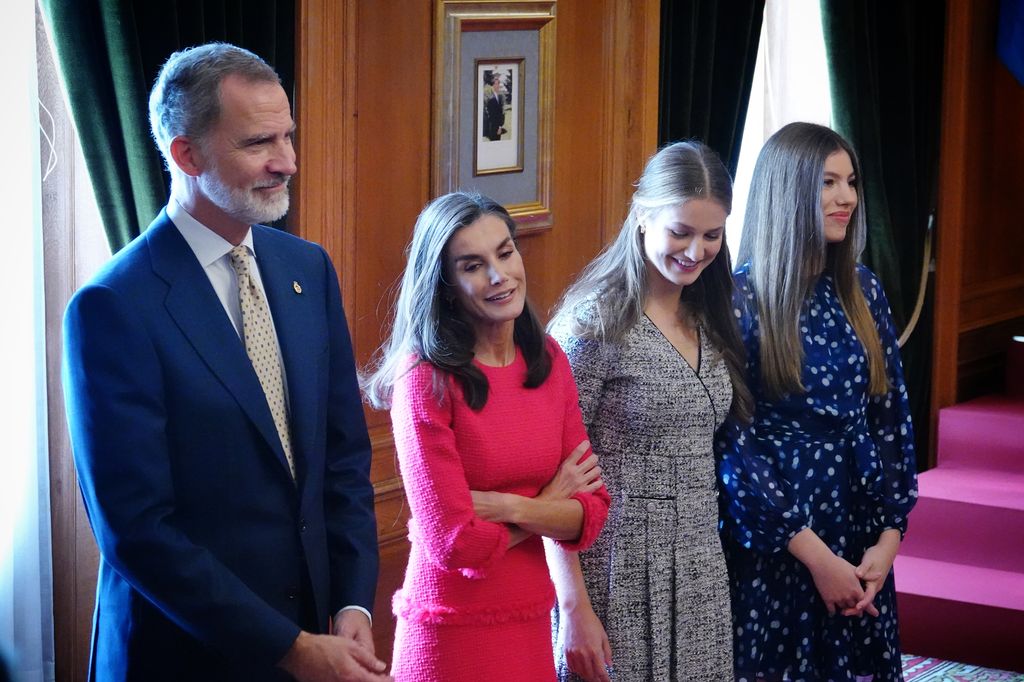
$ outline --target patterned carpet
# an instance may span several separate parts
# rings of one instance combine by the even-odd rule
[[[976,666],[917,656],[903,655],[902,660],[903,671],[905,678],[905,682],[1024,682],[1024,673],[1020,673],[983,668]]]

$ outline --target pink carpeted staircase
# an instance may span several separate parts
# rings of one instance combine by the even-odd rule
[[[1024,672],[1024,340],[1014,342],[1008,361],[1007,391],[940,410],[937,440],[937,467],[919,475],[919,500],[910,517],[908,530],[895,565],[902,647],[905,652]]]

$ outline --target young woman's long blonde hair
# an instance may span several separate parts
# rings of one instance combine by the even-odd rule
[[[866,231],[862,194],[852,214],[845,240],[832,245],[826,241],[821,203],[825,160],[834,153],[844,150],[849,156],[856,179],[861,173],[855,150],[843,137],[825,126],[800,122],[787,125],[770,137],[763,147],[755,164],[738,258],[740,264],[750,262],[750,281],[756,295],[760,327],[760,356],[763,386],[769,396],[777,398],[788,393],[802,393],[805,389],[801,380],[804,358],[799,319],[807,298],[822,272],[832,275],[839,301],[866,354],[870,371],[869,391],[873,396],[886,393],[889,386],[879,335],[856,273],[856,265],[864,246]]]
[[[732,185],[730,176],[715,151],[698,141],[683,141],[668,145],[651,157],[638,181],[629,212],[617,237],[598,257],[589,264],[563,295],[554,312],[553,321],[564,315],[570,317],[572,333],[583,338],[618,343],[643,315],[648,290],[646,258],[640,226],[643,216],[667,207],[682,205],[692,199],[707,199],[716,202],[729,214],[732,203]],[[731,263],[723,232],[721,251],[694,283],[683,290],[681,301],[707,332],[712,343],[723,356],[733,385],[732,412],[745,422],[752,413],[753,401],[745,380],[745,352],[733,313]]]

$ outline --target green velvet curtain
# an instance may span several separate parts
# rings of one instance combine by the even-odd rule
[[[148,0],[41,0],[51,33],[92,183],[111,250],[116,252],[147,227],[168,199],[169,178],[150,135],[148,120],[148,93],[162,64],[171,53],[182,48],[212,41],[226,41],[250,49],[276,68],[288,93],[292,90],[294,67],[295,0],[178,0],[174,3]]]
[[[674,140],[694,138],[701,140],[717,151],[732,175],[736,173],[744,124],[759,43],[765,0],[662,0],[659,142],[663,145]]]
[[[910,318],[918,293],[925,238],[936,204],[945,13],[945,0],[923,3],[912,0],[893,0],[883,3],[872,0],[821,0],[822,21],[829,67],[834,125],[856,148],[862,165],[862,197],[867,209],[868,236],[863,261],[880,277],[891,303],[897,327],[902,330]],[[932,318],[930,296],[915,332],[902,351],[918,441],[918,462],[922,467],[927,460]]]

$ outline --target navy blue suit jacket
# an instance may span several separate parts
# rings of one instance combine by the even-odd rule
[[[268,227],[253,226],[254,247],[286,370],[297,478],[293,483],[266,400],[242,343],[193,252],[164,212],[71,300],[64,322],[64,386],[74,455],[85,505],[101,552],[91,660],[91,679],[272,679],[279,675],[273,668],[298,635],[302,597],[312,597],[320,630],[326,631],[329,615],[348,604],[372,609],[378,563],[372,487],[369,481],[370,448],[336,274],[325,251],[316,245]]]

